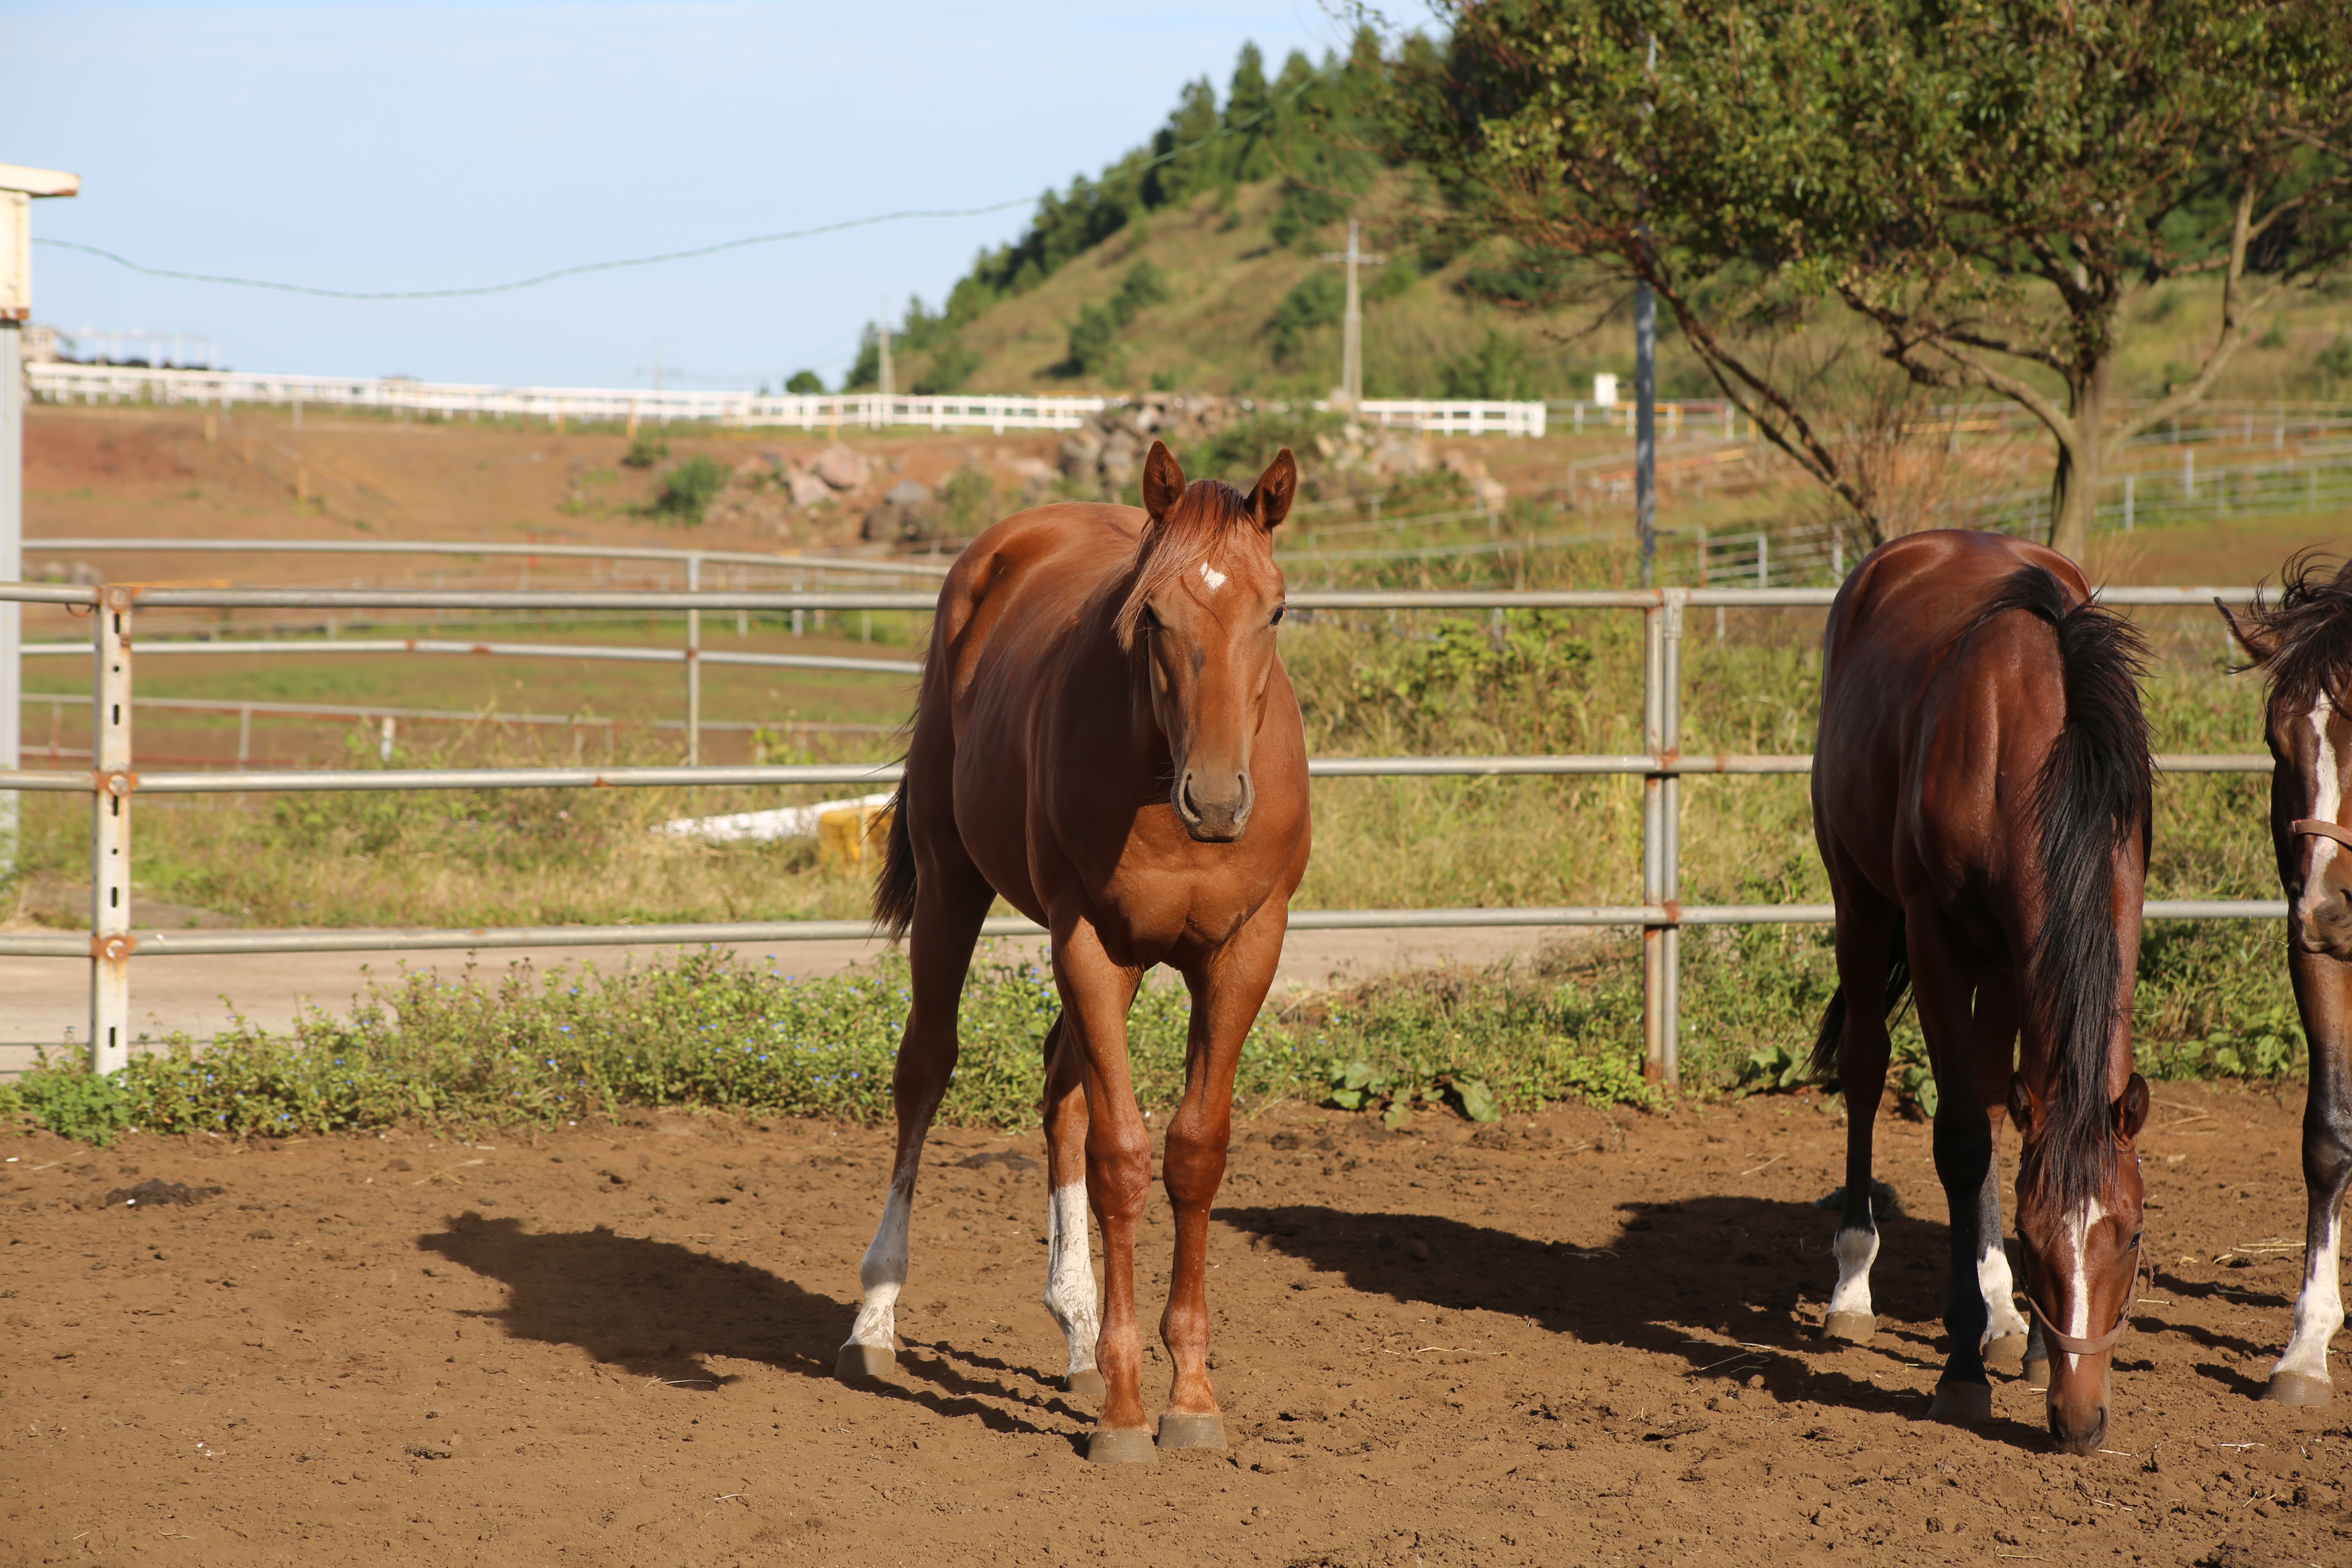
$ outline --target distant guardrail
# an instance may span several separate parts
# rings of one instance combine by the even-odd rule
[[[240,404],[500,418],[644,422],[695,421],[740,427],[991,429],[1071,429],[1125,399],[1095,395],[837,394],[766,395],[746,392],[516,386],[241,372],[184,370],[43,362],[26,367],[33,396],[51,403],[146,402],[228,408]],[[1541,437],[1546,431],[1546,405],[1539,401],[1375,399],[1360,403],[1356,413],[1368,423],[1446,435]]]

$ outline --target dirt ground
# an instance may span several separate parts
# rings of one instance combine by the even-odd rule
[[[1109,1470],[1079,1458],[1088,1415],[1058,1394],[1059,1341],[1042,1305],[1045,1197],[1037,1137],[939,1136],[919,1204],[896,1380],[850,1388],[830,1376],[881,1188],[887,1143],[877,1129],[670,1116],[467,1143],[415,1133],[255,1144],[143,1136],[100,1152],[41,1135],[9,1142],[0,1304],[12,1353],[0,1363],[0,1563],[950,1563],[1051,1560],[1307,1564],[2094,1562],[2242,1564],[2352,1562],[2352,1403],[2305,1411],[2256,1403],[2299,1276],[2298,1098],[2165,1085],[2145,1146],[2157,1279],[2121,1348],[2109,1450],[2078,1460],[2051,1451],[2033,1389],[1996,1379],[1994,1422],[1978,1431],[1929,1423],[1945,1238],[1924,1126],[1892,1124],[1881,1169],[1916,1216],[1890,1222],[1875,1279],[1882,1334],[1864,1349],[1818,1342],[1841,1122],[1789,1098],[1655,1115],[1572,1108],[1480,1131],[1446,1120],[1385,1135],[1370,1120],[1278,1104],[1244,1123],[1213,1233],[1216,1373],[1237,1448]],[[1147,1321],[1155,1320],[1171,1234],[1160,1199],[1139,1262]],[[193,1204],[125,1204],[122,1193],[152,1180],[188,1186]]]

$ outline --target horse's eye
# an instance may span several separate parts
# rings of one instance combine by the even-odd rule
[[[1282,621],[1286,610],[1286,605],[1278,605],[1274,609],[1269,625],[1279,625]]]
[[[1161,622],[1155,609],[1148,605],[1143,608],[1139,623],[1148,632],[1161,629]]]

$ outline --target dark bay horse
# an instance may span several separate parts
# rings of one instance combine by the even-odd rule
[[[2108,1352],[2137,1295],[2143,1189],[2134,1143],[2149,1109],[2147,1083],[2133,1070],[2130,1024],[2149,826],[2150,760],[2137,682],[2142,643],[2129,624],[2094,604],[2080,568],[2057,552],[1996,534],[1936,531],[1896,539],[1865,557],[1837,595],[1825,635],[1823,701],[1811,784],[1817,839],[1834,890],[1839,983],[1814,1052],[1817,1068],[1835,1067],[1848,1106],[1847,1186],[1835,1249],[1841,1271],[1824,1333],[1863,1341],[1874,1331],[1867,1273],[1879,1244],[1870,1205],[1872,1135],[1891,1053],[1885,1018],[1910,986],[1940,1091],[1932,1147],[1950,1210],[1949,1352],[1930,1414],[1969,1421],[1990,1415],[1987,1345],[2016,1353],[2022,1331],[2000,1237],[1997,1135],[2005,1112],[2022,1135],[2017,1214],[2030,1306],[2049,1345],[2048,1426],[2068,1452],[2096,1448],[2106,1426]]]
[[[2328,574],[2306,553],[2288,563],[2277,604],[2258,601],[2242,617],[2216,604],[2268,684],[2266,734],[2274,761],[2270,821],[2279,874],[2289,905],[2286,936],[2289,970],[2311,1056],[2302,1152],[2307,1197],[2305,1268],[2291,1341],[2273,1368],[2263,1398],[2295,1405],[2326,1405],[2333,1394],[2326,1358],[2330,1339],[2345,1321],[2339,1283],[2341,1205],[2352,1174],[2352,825],[2345,821],[2352,787],[2352,721],[2344,705],[2352,679],[2352,562]]]
[[[1282,450],[1246,496],[1216,480],[1187,484],[1175,458],[1155,441],[1142,469],[1143,510],[1083,502],[1040,507],[992,525],[964,552],[943,584],[875,910],[893,934],[911,931],[912,999],[894,1075],[898,1152],[883,1217],[860,1268],[864,1300],[836,1368],[845,1379],[877,1375],[893,1363],[895,1303],[907,1275],[908,1219],[924,1140],[957,1062],[959,996],[983,918],[997,895],[1048,928],[1062,1012],[1047,1035],[1045,1117],[1051,1191],[1046,1304],[1067,1337],[1069,1388],[1102,1399],[1088,1453],[1097,1461],[1151,1460],[1155,1436],[1145,1422],[1133,1265],[1136,1227],[1149,1197],[1150,1139],[1129,1083],[1126,1017],[1146,970],[1164,963],[1182,974],[1192,997],[1184,1098],[1166,1130],[1164,1175],[1175,1219],[1175,1264],[1160,1329],[1174,1371],[1158,1447],[1225,1447],[1221,1413],[1208,1376],[1207,1229],[1226,1159],[1237,1055],[1276,973],[1291,897],[1307,868],[1310,840],[1305,744],[1299,710],[1276,646],[1286,591],[1271,546],[1297,487],[1293,454]],[[1097,1315],[1086,1218],[1091,1204],[1106,1248],[1105,1300]]]

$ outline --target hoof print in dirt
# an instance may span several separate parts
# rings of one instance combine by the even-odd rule
[[[226,1190],[216,1185],[195,1187],[151,1178],[131,1187],[112,1190],[106,1194],[105,1202],[109,1206],[152,1207],[173,1205],[194,1205]]]

